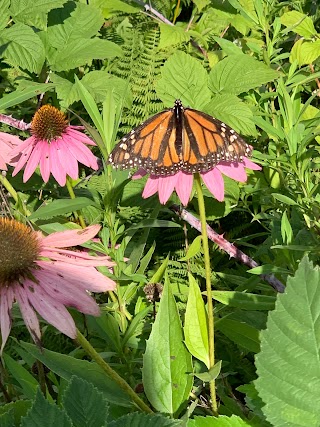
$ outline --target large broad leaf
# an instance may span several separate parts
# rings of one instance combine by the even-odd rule
[[[60,409],[57,405],[49,403],[44,397],[39,388],[35,400],[30,410],[26,416],[22,420],[21,426],[24,427],[65,427],[72,427],[72,423],[67,415],[64,410]]]
[[[10,7],[10,0],[0,0],[0,8],[1,12],[0,17],[0,30],[1,30],[6,27],[8,22],[10,18],[9,5]]]
[[[30,215],[29,219],[51,218],[55,216],[62,215],[79,210],[88,206],[93,206],[98,207],[93,200],[83,197],[79,197],[74,199],[65,199],[55,200],[45,206],[41,207],[31,215]]]
[[[182,426],[182,421],[178,420],[169,419],[159,414],[152,414],[154,415],[139,413],[133,413],[135,414],[130,414],[123,416],[116,420],[111,422],[107,427],[151,427],[149,426],[156,427],[167,427]]]
[[[255,126],[253,122],[253,113],[249,107],[236,96],[231,94],[225,94],[223,95],[215,95],[210,102],[206,107],[206,111],[213,116],[217,118],[228,125],[233,128],[237,131],[245,135],[256,135],[256,131]]]
[[[282,24],[286,26],[287,28],[303,37],[308,38],[312,38],[316,36],[317,32],[314,27],[312,19],[306,15],[300,12],[296,11],[291,11],[283,14],[280,19]]]
[[[70,1],[65,4],[63,9],[58,9],[51,12],[49,16],[48,39],[50,45],[55,48],[60,49],[64,47],[71,42],[83,38],[89,39],[97,34],[104,21],[102,14],[97,8],[77,2]]]
[[[259,378],[255,382],[256,389],[266,405],[263,409],[268,421],[274,426],[303,427],[315,427],[320,425],[320,324],[320,274],[319,267],[313,268],[313,264],[305,257],[301,262],[293,278],[288,278],[286,292],[278,297],[275,310],[269,314],[266,330],[261,333],[261,351],[256,358],[256,365]]]
[[[247,422],[239,417],[234,415],[230,417],[224,416],[219,416],[218,418],[214,417],[203,417],[197,416],[193,419],[187,421],[187,427],[249,427],[252,425],[248,422]]]
[[[51,56],[50,60],[53,70],[58,71],[62,71],[76,68],[93,60],[94,59],[104,59],[122,55],[122,50],[118,45],[110,41],[97,38],[92,39],[81,38],[71,41],[62,48],[57,50],[55,54]]]
[[[263,63],[247,55],[240,54],[238,55],[232,55],[222,60],[214,66],[209,75],[209,86],[213,92],[221,94],[222,93],[234,94],[236,95],[257,87],[275,79],[279,76],[279,73],[268,67]]]
[[[296,60],[300,66],[306,64],[310,64],[316,60],[320,55],[320,39],[313,41],[304,41],[303,39],[299,39],[294,45],[291,51],[290,58],[290,62],[292,63]]]
[[[60,8],[67,0],[11,0],[10,12],[15,22],[28,23],[30,19],[33,20],[35,16],[42,14],[47,14],[51,10],[55,8]]]
[[[168,107],[172,107],[175,99],[180,98],[185,105],[193,108],[200,109],[210,100],[210,92],[207,86],[207,72],[198,60],[183,52],[178,51],[167,60],[162,70],[162,77],[158,82],[156,86],[157,93],[162,100]]]
[[[160,37],[159,48],[163,48],[177,44],[178,44],[189,41],[190,39],[190,34],[180,27],[174,26],[167,24],[161,23],[159,24],[160,28]]]
[[[45,51],[43,43],[38,36],[29,26],[20,23],[16,23],[9,28],[4,29],[0,34],[0,45],[2,45],[1,54],[11,63],[29,71],[30,72],[38,73],[40,72],[45,60]]]
[[[164,288],[163,293],[154,325],[149,339],[147,342],[146,351],[143,360],[143,382],[146,395],[151,404],[159,411],[164,413],[177,415],[183,408],[187,401],[192,385],[192,377],[190,374],[192,370],[191,356],[186,349],[184,344],[181,324],[176,304],[169,283],[166,283]]]

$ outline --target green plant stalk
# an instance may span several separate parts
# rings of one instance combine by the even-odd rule
[[[69,177],[67,177],[66,184],[69,194],[71,199],[75,199],[76,197]],[[79,211],[77,212],[75,212],[75,217],[79,220],[80,224],[83,229],[86,228],[86,224],[82,215]]]
[[[76,341],[85,351],[103,370],[109,378],[116,382],[123,391],[125,391],[139,409],[144,412],[152,414],[153,412],[140,398],[134,391],[126,381],[118,375],[118,373],[113,370],[108,363],[103,360],[102,358],[91,345],[81,333],[78,329],[77,334]]]
[[[0,182],[6,189],[17,204],[19,203],[19,199],[18,195],[16,191],[12,186],[5,176],[4,177],[0,171]],[[27,216],[31,215],[31,213],[23,203],[22,204],[23,210],[23,214]]]
[[[208,320],[208,330],[209,352],[209,357],[210,369],[214,366],[215,362],[214,339],[214,321],[213,304],[211,284],[211,272],[209,250],[207,230],[206,216],[203,192],[202,190],[200,174],[196,173],[194,177],[198,199],[199,212],[200,216],[202,237],[202,245],[204,254],[205,272],[206,282],[207,298]],[[211,405],[213,413],[217,416],[217,406],[215,384],[215,380],[211,380],[209,384],[210,385]]]

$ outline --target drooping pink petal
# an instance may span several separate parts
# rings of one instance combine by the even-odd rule
[[[178,174],[175,174],[175,175],[157,178],[159,179],[158,188],[159,200],[161,204],[165,204],[167,202],[175,188],[176,184],[178,180]]]
[[[96,146],[96,143],[93,141],[86,135],[85,134],[74,129],[73,126],[68,126],[68,127],[65,132],[69,135],[74,139],[82,143],[88,144],[89,145]]]
[[[60,303],[55,300],[48,294],[44,290],[41,286],[35,284],[33,291],[26,289],[27,295],[29,301],[32,305],[35,310],[49,323],[56,327],[60,331],[71,338],[76,338],[76,329],[74,321],[72,317],[64,305]]]
[[[51,249],[44,249],[40,252],[42,257],[61,261],[75,265],[86,266],[105,266],[109,268],[113,267],[117,264],[114,262],[112,262],[109,256],[91,256],[85,253],[67,250],[49,248]]]
[[[96,292],[104,292],[115,289],[116,283],[111,279],[98,272],[95,268],[91,267],[84,267],[76,266],[59,261],[40,261],[40,260],[36,262],[40,267],[46,271],[53,272],[60,275],[67,280],[74,283],[75,289],[79,288],[80,289]]]
[[[34,136],[31,136],[24,141],[22,142],[14,148],[13,149],[11,153],[11,155],[15,157],[16,156],[21,155],[22,152],[26,149],[30,147],[30,146],[33,147],[36,143],[37,142]]]
[[[142,196],[143,198],[147,198],[157,193],[158,189],[159,178],[154,176],[150,176],[147,181],[143,191]]]
[[[215,197],[218,201],[223,201],[224,199],[224,183],[222,175],[220,171],[216,168],[213,169],[205,173],[201,173],[201,176],[205,184],[209,190]]]
[[[59,148],[56,141],[52,140],[49,146],[50,168],[52,174],[56,180],[59,184],[59,185],[64,186],[66,183],[66,173],[63,167],[60,162],[59,158],[58,153]]]
[[[19,138],[18,136],[9,134],[4,132],[0,132],[0,170],[7,170],[7,164],[9,164],[13,166],[15,166],[16,162],[12,160],[14,159],[14,158],[11,153],[12,153],[13,149],[17,146],[22,142]]]
[[[96,224],[96,225],[89,226],[84,229],[67,230],[60,232],[56,232],[42,238],[43,246],[51,246],[57,248],[65,248],[71,246],[75,246],[80,245],[84,243],[92,238],[98,233],[100,229],[100,225]]]
[[[20,157],[12,174],[12,176],[15,176],[24,166],[28,160],[33,149],[33,147],[34,146],[30,145],[22,152],[21,157]]]
[[[95,157],[89,149],[89,148],[85,146],[85,145],[74,140],[69,136],[68,135],[64,135],[64,139],[68,144],[68,148],[76,159],[81,163],[95,170],[99,168],[96,157]]]
[[[40,171],[40,172],[44,182],[48,182],[50,175],[50,156],[49,143],[46,141],[42,141],[42,140],[37,143],[41,146]]]
[[[253,162],[249,159],[247,158],[243,158],[243,163],[246,168],[253,170],[261,170],[262,168],[261,166]]]
[[[193,183],[193,176],[192,174],[188,174],[180,171],[177,175],[178,175],[178,179],[176,185],[176,191],[179,198],[182,204],[185,206],[187,205],[189,201]]]
[[[40,159],[42,155],[42,149],[41,144],[36,144],[34,147],[32,152],[26,164],[23,177],[23,182],[26,182],[31,177],[38,165],[40,161]]]
[[[9,336],[11,328],[11,309],[13,304],[14,298],[14,293],[12,287],[4,288],[6,287],[1,287],[0,292],[0,321],[2,341],[0,352],[2,353],[4,347]]]
[[[20,284],[15,287],[15,296],[20,308],[21,313],[27,327],[33,339],[37,343],[39,343],[41,335],[39,321],[37,316],[34,310],[30,304],[27,296],[27,292],[25,291],[25,287],[32,286],[36,285],[32,282],[27,280],[22,288]]]
[[[78,173],[78,163],[77,161],[68,148],[67,143],[61,138],[56,140],[57,145],[58,149],[57,152],[59,159],[60,163],[65,171],[67,175],[69,175],[71,178],[76,179],[79,177]]]
[[[216,167],[220,172],[229,177],[239,182],[246,182],[247,180],[247,176],[244,168],[244,164],[239,162],[228,162],[222,161],[224,162],[219,162],[219,163]]]

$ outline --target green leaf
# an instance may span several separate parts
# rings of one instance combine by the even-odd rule
[[[0,8],[1,12],[0,19],[0,31],[6,27],[10,18],[9,5],[10,7],[10,0],[0,0]]]
[[[66,109],[72,104],[80,99],[80,95],[77,89],[76,84],[67,79],[64,78],[54,73],[50,73],[50,79],[55,85],[57,96],[60,101],[61,107]]]
[[[288,219],[286,211],[284,211],[282,216],[281,223],[281,231],[282,239],[284,244],[289,245],[292,241],[293,237],[293,233],[291,225]]]
[[[0,415],[0,423],[1,427],[15,427],[16,425],[15,423],[13,410],[11,409],[10,411],[6,412],[2,415]]]
[[[165,220],[151,219],[145,219],[136,224],[135,224],[131,226],[127,229],[127,232],[131,232],[133,230],[139,230],[143,228],[181,228],[181,225],[172,221]]]
[[[193,241],[188,248],[187,252],[185,257],[180,258],[180,261],[185,261],[190,259],[197,255],[201,250],[202,240],[202,236],[197,236]]]
[[[236,95],[250,90],[275,79],[280,76],[278,72],[270,68],[263,63],[250,56],[242,54],[232,55],[218,62],[212,69],[209,75],[209,88],[215,93],[232,94]]]
[[[194,376],[200,379],[204,382],[209,382],[216,379],[220,373],[221,371],[221,369],[222,361],[220,361],[216,363],[215,364],[208,372],[206,372],[194,374]]]
[[[296,32],[298,34],[303,37],[310,38],[314,37],[317,33],[314,27],[312,19],[304,14],[300,12],[296,11],[291,11],[283,14],[280,19],[281,23],[292,31]]]
[[[103,24],[104,20],[100,10],[90,5],[72,1],[69,1],[65,4],[63,9],[57,9],[50,14],[50,25],[47,30],[49,45],[57,49],[63,49],[70,43],[84,38],[89,40],[92,37],[97,35],[99,30]]]
[[[256,389],[266,405],[263,409],[264,413],[271,425],[297,427],[318,427],[320,422],[320,363],[320,347],[319,343],[320,331],[319,317],[320,303],[320,277],[319,266],[315,267],[305,256],[299,266],[294,277],[288,277],[286,292],[278,296],[275,310],[268,315],[267,329],[261,332],[261,352],[256,357],[256,363],[258,378],[255,382]]]
[[[319,58],[320,54],[320,40],[318,39],[314,41],[304,41],[303,39],[299,39],[294,45],[291,51],[290,58],[290,62],[292,63],[295,61],[297,61],[299,65],[311,64]]]
[[[45,51],[43,43],[38,36],[29,26],[20,23],[16,23],[9,28],[4,29],[0,34],[0,43],[2,45],[2,56],[10,63],[34,73],[39,73],[41,70],[45,60]]]
[[[277,193],[272,193],[272,196],[277,200],[278,200],[283,203],[287,205],[297,205],[297,202],[290,198],[290,197]]]
[[[217,37],[213,37],[215,41],[219,44],[221,48],[226,55],[238,55],[242,54],[244,55],[239,47],[231,41],[228,40],[223,38]]]
[[[91,384],[83,380],[76,377],[72,377],[70,382],[64,393],[63,399],[63,405],[66,412],[72,421],[74,426],[89,427],[104,427],[108,413],[108,403],[101,393]]]
[[[143,367],[142,371],[144,388],[146,396],[156,410],[169,414],[177,416],[182,409],[182,404],[186,404],[192,385],[192,378],[189,374],[192,370],[191,356],[187,351],[183,342],[183,335],[178,310],[169,283],[165,283],[157,315],[148,342],[147,340],[146,351],[143,358]]]
[[[79,360],[73,357],[61,354],[44,349],[40,350],[34,345],[29,343],[21,342],[21,346],[25,349],[32,355],[39,360],[55,373],[65,379],[70,380],[74,375],[87,381],[96,387],[101,391],[109,402],[119,405],[129,407],[132,405],[129,398],[116,383],[107,376],[101,367],[94,363],[83,360]]]
[[[61,8],[66,1],[67,0],[11,0],[10,12],[15,22],[21,22],[27,24],[31,22],[36,22],[34,18],[42,14],[47,14],[51,10],[57,8]]]
[[[140,6],[134,4],[130,5],[120,0],[110,0],[106,1],[102,0],[103,13],[106,19],[107,18],[108,18],[117,12],[124,12],[129,14],[134,13],[140,12],[142,10]]]
[[[76,68],[89,62],[95,59],[104,59],[122,55],[121,47],[110,41],[97,38],[92,39],[81,38],[71,41],[62,48],[57,50],[55,53],[50,59],[51,66],[54,71],[62,71]]]
[[[253,327],[246,323],[230,319],[226,317],[216,322],[216,328],[238,345],[245,348],[251,352],[258,353],[260,349],[259,330]]]
[[[231,307],[235,307],[240,308],[243,310],[273,310],[275,304],[276,298],[272,296],[260,295],[249,293],[233,291],[212,291],[213,298],[218,301],[222,303]]]
[[[205,104],[209,102],[211,95],[207,85],[207,72],[198,60],[183,52],[179,51],[169,57],[162,69],[162,77],[156,85],[156,90],[158,95],[167,107],[171,107],[174,103],[175,99],[181,99],[185,106],[191,106],[192,108],[201,109]]]
[[[39,389],[38,389],[35,400],[30,410],[26,416],[22,420],[21,426],[24,427],[73,427],[71,422],[64,410],[61,409],[56,405],[49,403],[44,397]]]
[[[24,393],[28,398],[33,399],[36,393],[37,388],[39,385],[38,381],[20,364],[13,359],[7,354],[3,354],[3,358],[5,362],[6,368],[20,385]]]
[[[37,96],[50,90],[56,86],[52,84],[40,84],[34,85],[34,83],[31,87],[20,90],[20,89],[3,96],[0,100],[0,111],[3,111],[13,106],[21,103],[33,97]]]
[[[181,420],[175,420],[167,418],[162,415],[158,414],[153,414],[153,415],[141,413],[134,413],[123,416],[116,420],[111,422],[107,427],[151,427],[149,426],[156,427],[168,427],[181,426]]]
[[[218,418],[209,416],[205,417],[195,416],[193,420],[188,420],[187,427],[249,427],[252,425],[244,420],[237,416],[233,415],[229,417],[222,415],[221,414]]]
[[[170,46],[187,42],[190,40],[190,34],[180,27],[162,23],[159,24],[160,30],[160,35],[159,48],[164,48]]]
[[[189,279],[189,292],[185,315],[184,333],[185,337],[185,343],[190,353],[196,358],[202,361],[209,368],[210,364],[209,359],[208,327],[207,322],[207,314],[199,286],[193,276],[189,273],[188,275]]]
[[[257,275],[266,274],[277,273],[282,274],[286,274],[290,273],[290,271],[284,268],[271,264],[265,264],[248,270],[247,272],[251,274]]]
[[[238,132],[247,135],[256,135],[256,130],[253,121],[253,114],[250,108],[236,96],[229,94],[223,95],[215,95],[212,99],[209,104],[206,105],[206,111],[210,114],[217,118],[221,121],[227,124]]]
[[[32,402],[31,400],[20,400],[9,403],[1,405],[0,408],[0,423],[1,427],[2,427],[2,415],[8,413],[13,413],[14,418],[15,422],[14,427],[16,426],[20,426],[21,424],[20,420],[24,416],[25,416],[29,409],[31,408]],[[4,423],[4,427],[7,425],[5,424]],[[34,399],[34,395],[33,393],[33,397]]]
[[[90,199],[83,197],[78,197],[74,199],[62,199],[54,200],[47,205],[41,207],[31,215],[30,214],[29,219],[51,218],[55,216],[62,215],[79,210],[88,206],[93,206],[98,207],[94,201]]]

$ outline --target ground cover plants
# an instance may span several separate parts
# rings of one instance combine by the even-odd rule
[[[320,13],[316,2],[299,0],[293,2],[265,0],[168,0],[151,2],[111,0],[0,0],[0,326],[1,330],[0,425],[29,427],[182,426],[195,427],[216,426],[320,426],[320,327],[319,216],[320,68]],[[176,150],[182,128],[187,160],[180,164]],[[130,132],[149,118],[154,117],[136,131]],[[152,141],[152,155],[144,148]],[[181,120],[175,129],[174,116]]]

